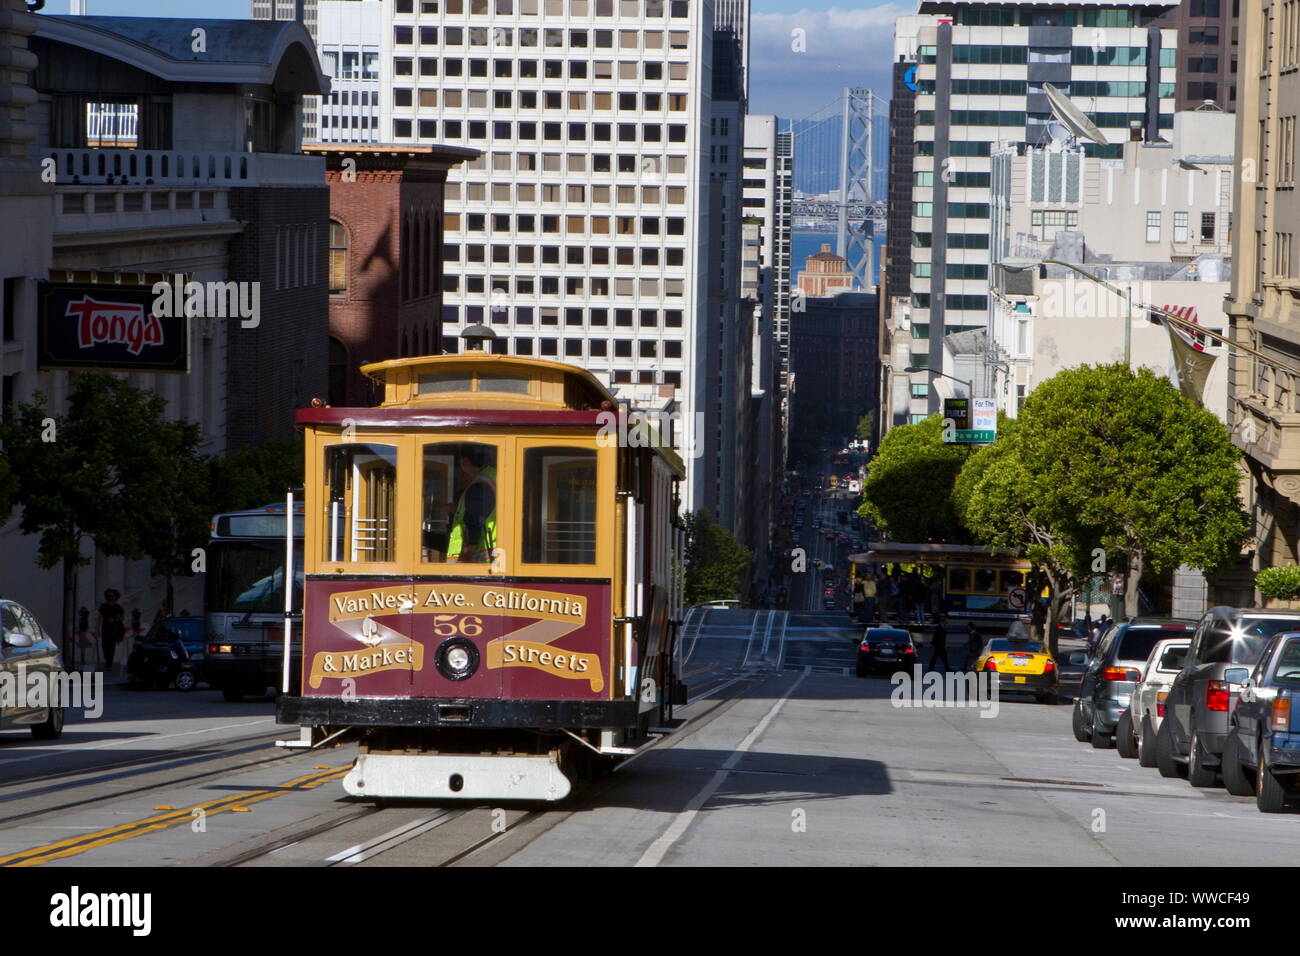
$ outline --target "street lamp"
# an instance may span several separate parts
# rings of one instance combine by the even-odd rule
[[[1126,366],[1131,368],[1131,342],[1132,320],[1131,288],[1120,289],[1114,286],[1074,264],[1052,259],[1036,259],[1028,257],[1008,257],[999,263],[1003,268],[1011,272],[1023,272],[1036,267],[1051,264],[1062,266],[1100,285],[1124,299],[1125,303],[1124,326],[1124,353]]]
[[[968,391],[968,397],[973,397],[973,383],[939,371],[926,367],[909,366],[904,368],[904,372],[911,373],[925,372],[931,375],[948,378],[966,386]]]

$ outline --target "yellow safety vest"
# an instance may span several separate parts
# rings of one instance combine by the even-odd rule
[[[482,480],[490,485],[493,495],[493,508],[484,521],[481,538],[478,542],[471,543],[469,561],[488,561],[495,546],[496,518],[495,505],[496,498],[495,483],[496,470],[492,466],[485,466],[475,477],[462,493],[453,520],[448,543],[447,562],[460,562],[465,543],[466,498],[471,488]],[[486,557],[477,557],[481,554]]]

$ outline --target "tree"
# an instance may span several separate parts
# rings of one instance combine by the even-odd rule
[[[283,501],[288,487],[302,487],[304,479],[304,447],[301,439],[274,439],[254,447],[241,448],[213,462],[212,486],[215,492],[212,513],[258,507],[273,502]]]
[[[62,563],[64,596],[63,635],[68,640],[73,616],[75,569],[89,563],[90,558],[82,553],[83,542],[91,537],[102,552],[135,560],[143,556],[138,524],[142,513],[165,504],[151,500],[146,485],[150,470],[157,466],[157,431],[165,404],[161,396],[131,387],[126,381],[105,373],[77,374],[69,391],[66,416],[54,416],[44,409],[45,398],[38,393],[34,404],[23,404],[3,425],[4,448],[16,487],[14,498],[21,511],[20,527],[25,534],[39,534],[38,566],[49,570]]]
[[[858,512],[871,520],[880,532],[897,541],[918,542],[964,540],[964,533],[954,508],[952,495],[954,483],[969,453],[961,446],[943,444],[942,439],[942,416],[934,415],[919,424],[894,427],[886,434],[871,462],[863,489],[864,501]]]
[[[1021,436],[1011,420],[1000,424],[998,441],[983,447],[969,459],[954,485],[954,509],[973,538],[995,551],[1026,557],[1048,582],[1049,598],[1046,626],[1048,644],[1054,655],[1058,651],[1057,624],[1066,603],[1077,589],[1087,549],[1079,543],[1085,531],[1050,511],[1050,496],[1035,483],[1042,479],[1025,467],[1022,457]],[[1028,582],[1027,593],[1036,596],[1042,591],[1037,582]]]
[[[716,524],[705,510],[685,515],[687,542],[686,552],[685,601],[689,605],[717,600],[738,599],[744,578],[752,559],[750,550],[739,544],[728,530]]]
[[[1231,442],[1226,428],[1213,414],[1183,397],[1171,383],[1145,368],[1134,370],[1118,364],[1067,369],[1042,384],[1028,398],[1013,435],[1015,464],[1025,472],[1016,491],[1033,496],[1031,515],[1042,516],[1044,526],[1067,536],[1060,546],[1086,550],[1089,569],[1102,572],[1116,562],[1125,575],[1125,610],[1128,617],[1138,614],[1138,585],[1145,572],[1162,574],[1182,564],[1213,571],[1236,558],[1250,526],[1238,495],[1240,453]]]
[[[214,507],[212,486],[213,460],[196,452],[201,438],[199,426],[189,422],[162,422],[158,425],[155,461],[142,477],[148,507],[142,508],[137,519],[142,549],[153,561],[153,573],[164,577],[166,586],[165,609],[168,614],[174,612],[174,576],[194,574],[194,549],[202,547],[207,541],[210,519],[218,509]]]
[[[857,439],[869,442],[873,440],[876,413],[874,409],[868,411],[858,420],[855,431],[855,435]]]

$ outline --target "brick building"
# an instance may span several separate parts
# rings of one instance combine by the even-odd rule
[[[330,199],[329,280],[330,323],[328,401],[333,405],[368,406],[380,399],[372,383],[359,373],[360,365],[401,356],[439,354],[441,350],[443,194],[449,168],[479,155],[478,150],[439,146],[308,146],[305,151],[326,157]]]

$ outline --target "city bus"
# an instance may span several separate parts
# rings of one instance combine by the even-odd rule
[[[286,502],[280,502],[249,510],[219,514],[213,518],[206,555],[205,604],[207,644],[203,676],[211,687],[221,690],[226,700],[234,702],[246,696],[262,696],[268,687],[281,685],[284,638],[284,567],[286,551]],[[302,561],[303,513],[301,503],[294,504],[293,529],[295,545],[293,603],[294,614],[300,619],[303,584]],[[299,620],[292,620],[292,674],[296,674],[301,645]]]
[[[1028,560],[1008,555],[991,553],[981,546],[926,543],[908,543],[876,541],[869,543],[867,552],[850,556],[855,577],[862,575],[866,567],[873,566],[879,571],[890,565],[904,565],[921,570],[928,580],[938,577],[940,606],[949,620],[995,629],[1031,613],[1034,597],[1030,583],[1032,567]],[[1038,597],[1047,593],[1040,589]]]

